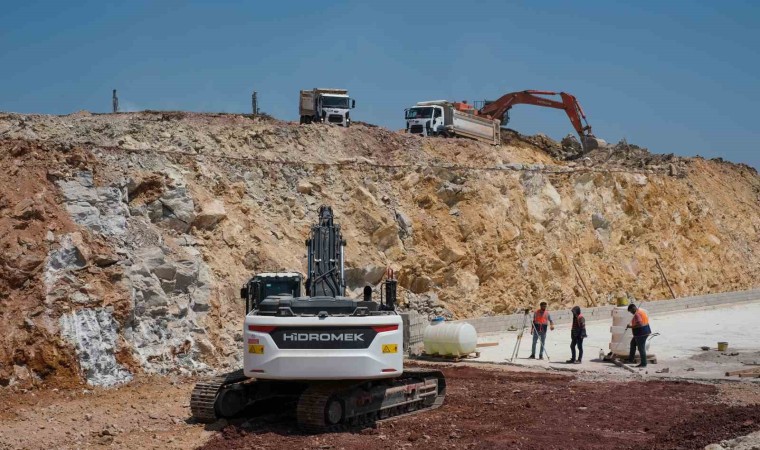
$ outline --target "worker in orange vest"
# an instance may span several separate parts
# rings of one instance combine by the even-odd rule
[[[532,344],[532,352],[529,359],[535,359],[536,347],[537,341],[540,337],[541,341],[541,345],[538,359],[543,359],[543,357],[547,328],[548,327],[552,330],[554,330],[554,324],[547,308],[547,302],[543,301],[540,304],[540,308],[534,312],[531,333],[533,335]]]
[[[647,311],[632,304],[628,306],[628,311],[633,314],[632,323],[625,328],[631,328],[633,333],[633,337],[630,344],[630,349],[628,363],[635,363],[635,354],[637,347],[641,358],[641,362],[637,367],[647,367],[646,341],[651,332]]]

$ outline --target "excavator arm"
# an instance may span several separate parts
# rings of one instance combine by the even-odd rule
[[[340,225],[335,224],[332,208],[324,205],[319,208],[319,223],[312,226],[310,238],[306,241],[308,262],[308,278],[306,282],[307,296],[319,296],[337,297],[345,295],[344,260],[344,249],[346,242],[342,236]]]
[[[569,118],[580,139],[585,151],[591,150],[600,146],[604,141],[599,140],[593,135],[591,127],[587,120],[583,110],[575,96],[564,92],[559,92],[531,90],[507,93],[497,100],[486,105],[478,111],[479,115],[501,120],[515,104],[527,104],[564,110]],[[561,100],[557,100],[543,97],[559,95]]]

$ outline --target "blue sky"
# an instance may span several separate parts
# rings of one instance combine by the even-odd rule
[[[297,120],[297,90],[314,87],[347,87],[358,103],[353,118],[397,129],[403,128],[403,109],[420,100],[439,99],[461,100],[492,99],[506,92],[528,89],[566,91],[577,95],[597,135],[614,143],[623,138],[657,152],[723,158],[760,167],[758,111],[760,100],[760,3],[735,1],[539,2],[475,1],[272,2],[256,1],[41,1],[5,3],[0,16],[0,111],[63,114],[83,109],[95,112],[109,112],[111,89],[118,88],[123,109],[174,109],[200,111],[250,112],[250,91],[259,91],[261,109],[281,119]],[[512,109],[510,126],[524,133],[542,132],[558,139],[573,131],[562,111],[523,105]]]

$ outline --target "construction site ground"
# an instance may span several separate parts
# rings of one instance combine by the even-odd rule
[[[709,444],[748,435],[760,431],[760,384],[751,382],[689,382],[677,380],[653,380],[597,374],[553,373],[500,365],[438,364],[445,372],[448,383],[447,401],[441,409],[378,424],[371,428],[341,433],[305,435],[298,431],[291,417],[274,410],[244,418],[207,425],[195,423],[189,417],[188,399],[195,379],[173,377],[141,377],[120,388],[74,389],[22,391],[5,390],[0,395],[0,449],[96,448],[171,449],[201,448],[206,449],[256,448],[261,449],[382,449],[415,448],[490,449],[494,448],[543,449],[600,448],[637,449],[643,448],[682,449],[703,448]]]
[[[636,376],[652,378],[724,379],[726,372],[756,367],[760,368],[760,328],[753,326],[751,318],[760,317],[760,301],[727,306],[685,310],[650,317],[653,332],[660,334],[651,340],[650,353],[656,356],[657,364],[651,364],[645,369],[635,369]],[[542,360],[527,359],[531,352],[532,336],[526,331],[520,345],[519,354],[511,363],[531,368],[544,367],[553,370],[585,371],[597,373],[620,374],[631,375],[612,363],[603,362],[600,358],[600,352],[607,354],[610,350],[610,320],[587,321],[587,337],[584,341],[584,359],[582,364],[565,364],[571,356],[570,343],[570,324],[559,325],[547,334],[546,347],[549,357]],[[508,331],[500,335],[480,337],[482,342],[499,342],[498,346],[480,348],[481,354],[477,361],[504,363],[512,356],[517,339],[518,331]],[[728,342],[729,346],[726,351],[717,351],[718,341]],[[620,345],[619,351],[628,352],[630,339]],[[701,347],[710,347],[705,352]]]

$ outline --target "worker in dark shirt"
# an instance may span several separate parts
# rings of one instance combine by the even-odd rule
[[[543,359],[544,348],[547,330],[548,326],[552,330],[554,330],[554,324],[547,308],[547,302],[543,301],[540,304],[540,308],[534,312],[531,333],[533,335],[532,344],[532,352],[529,359],[535,359],[536,347],[537,341],[540,337],[541,345],[538,359]]]
[[[575,363],[579,364],[582,362],[583,352],[583,341],[587,336],[585,323],[585,319],[581,313],[581,310],[579,306],[574,306],[571,310],[573,317],[571,331],[571,359],[565,362],[570,363]],[[578,351],[578,356],[576,360],[576,346]]]

